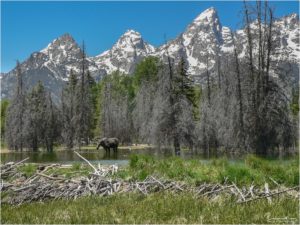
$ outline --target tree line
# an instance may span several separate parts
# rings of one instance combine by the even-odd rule
[[[60,105],[55,105],[52,101],[51,96],[39,82],[28,94],[24,92],[20,64],[16,67],[18,79],[15,96],[9,104],[6,115],[5,136],[9,148],[19,150],[26,148],[36,150],[41,146],[52,152],[54,144],[63,145],[70,149],[86,144],[97,137],[118,137],[123,144],[140,143],[155,144],[157,148],[172,147],[176,155],[180,155],[181,150],[184,146],[195,152],[204,152],[209,155],[213,150],[223,149],[263,154],[280,149],[286,149],[297,145],[297,115],[299,111],[298,101],[299,97],[298,85],[289,95],[282,85],[287,74],[287,64],[283,61],[275,61],[276,47],[273,11],[267,2],[257,1],[255,5],[244,2],[243,12],[246,37],[246,45],[232,35],[233,51],[221,57],[218,50],[214,55],[206,53],[207,67],[203,75],[205,83],[201,85],[194,83],[187,71],[187,62],[182,58],[176,60],[169,56],[166,44],[166,60],[148,56],[137,65],[133,74],[129,75],[116,71],[96,83],[89,72],[84,45],[80,62],[80,72],[71,71],[68,82],[62,92]],[[245,45],[246,51],[245,56],[240,58],[240,55]],[[212,60],[216,62],[213,67],[208,63]]]
[[[25,148],[36,151],[41,147],[46,148],[49,152],[53,151],[54,145],[64,144],[67,148],[72,149],[75,145],[79,147],[83,144],[88,144],[92,136],[92,129],[94,126],[94,110],[95,100],[93,89],[96,84],[94,80],[90,75],[88,68],[86,57],[84,44],[83,43],[80,65],[80,73],[76,75],[71,69],[68,83],[61,93],[61,104],[57,105],[53,103],[50,92],[46,91],[44,86],[40,81],[30,92],[26,93],[23,86],[21,66],[18,62],[16,67],[17,83],[14,97],[7,108],[5,128],[5,138],[9,149],[22,150]]]

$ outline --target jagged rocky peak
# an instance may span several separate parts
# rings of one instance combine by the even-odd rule
[[[61,36],[55,39],[50,43],[49,43],[47,47],[41,50],[42,53],[47,54],[48,54],[49,51],[59,48],[63,46],[70,45],[76,45],[76,43],[72,36],[70,34],[66,33]]]
[[[200,29],[204,31],[209,31],[210,29],[214,29],[213,30],[216,35],[220,35],[221,30],[222,32],[222,28],[218,15],[217,10],[213,7],[211,7],[204,11],[194,19],[193,23],[187,28],[190,29]]]
[[[129,29],[120,37],[127,38],[125,37],[132,38],[141,39],[142,37],[140,33],[134,30],[130,29]]]
[[[151,45],[144,41],[140,33],[131,29],[125,32],[118,40],[113,46],[110,50],[106,51],[95,57],[90,58],[97,64],[98,68],[105,70],[108,74],[115,70],[119,70],[125,73],[129,73],[133,72],[136,64],[143,58],[147,56],[153,52],[155,52],[155,48]]]
[[[219,19],[217,12],[215,8],[211,7],[199,14],[187,28],[185,32],[183,33],[183,37],[184,41],[183,42],[185,46],[192,44],[194,41],[199,42],[199,41],[207,43],[208,42],[218,42],[220,45],[222,42],[222,26]]]
[[[217,12],[215,8],[211,7],[204,11],[195,18],[191,24],[187,27],[185,31],[177,42],[177,48],[173,47],[172,49],[184,48],[184,50],[189,66],[188,72],[191,74],[201,74],[203,69],[206,67],[206,61],[207,57],[210,57],[210,65],[213,65],[213,61],[212,56],[216,54],[219,50],[224,41],[223,38],[223,34],[230,32],[229,30],[223,30]],[[176,57],[176,53],[179,50],[175,50],[175,58],[178,58],[178,54]],[[179,47],[180,44],[183,47]],[[227,34],[227,39],[229,38]],[[230,43],[227,44],[230,45]]]
[[[214,20],[219,20],[217,12],[215,8],[213,7],[211,7],[207,9],[201,13],[194,19],[193,23],[204,23],[202,22],[209,23],[216,21]]]
[[[145,42],[142,37],[140,33],[134,30],[130,29],[129,29],[121,36],[117,42],[113,47],[112,50],[117,49],[123,49],[123,51],[131,51],[140,50],[138,49],[144,50],[148,53],[149,53],[155,50],[154,47]]]
[[[112,50],[121,48],[126,51],[127,50],[134,50],[134,47],[139,48],[143,48],[143,40],[140,34],[140,33],[137,32],[133,30],[127,30],[118,40],[116,44],[114,45]]]
[[[69,33],[66,33],[56,39],[55,41],[54,39],[54,42],[59,43],[66,43],[71,42],[76,43],[74,39]]]
[[[57,63],[60,63],[67,60],[77,58],[80,56],[81,50],[80,48],[74,39],[70,34],[66,33],[61,36],[53,40],[47,47],[40,51],[40,52],[45,54],[49,56],[50,60],[51,60]]]

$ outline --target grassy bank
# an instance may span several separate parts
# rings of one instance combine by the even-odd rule
[[[207,161],[193,160],[186,160],[176,157],[172,157],[164,159],[155,159],[154,157],[143,155],[132,155],[129,166],[120,169],[113,177],[128,180],[144,180],[147,176],[152,175],[160,177],[184,182],[195,185],[205,182],[210,183],[222,183],[226,180],[235,183],[239,186],[255,184],[259,186],[263,185],[267,182],[271,188],[277,186],[277,184],[291,187],[299,185],[299,161],[297,158],[292,160],[270,160],[264,159],[251,155],[247,156],[243,161],[235,162],[230,162],[224,158]],[[69,168],[55,168],[47,170],[46,174],[64,175],[68,178],[73,176],[86,175],[93,170],[86,164],[75,163]],[[37,164],[27,164],[18,168],[28,177],[34,174],[37,168]]]
[[[120,171],[116,176],[124,179],[143,180],[149,175],[155,175],[169,179],[180,180],[194,184],[206,182],[210,183],[213,182],[224,182],[226,178],[227,181],[234,182],[239,185],[250,185],[252,182],[256,185],[262,185],[266,182],[272,186],[276,186],[276,182],[281,185],[290,186],[294,186],[299,184],[299,160],[297,159],[285,161],[277,160],[270,160],[264,159],[251,155],[247,156],[244,161],[231,163],[226,158],[211,160],[207,162],[202,162],[199,160],[185,160],[175,157],[157,160],[150,156],[138,155],[132,155],[130,162],[130,166],[125,169]]]
[[[228,199],[221,199],[209,200],[205,198],[196,199],[191,195],[187,194],[183,195],[174,195],[162,193],[160,194],[152,194],[146,197],[136,194],[111,196],[106,198],[96,197],[85,197],[74,201],[60,200],[43,203],[35,203],[14,207],[6,205],[2,206],[2,223],[20,223],[35,224],[33,223],[46,224],[65,223],[69,224],[73,223],[90,224],[95,223],[99,224],[118,223],[219,223],[233,223],[237,224],[242,223],[279,223],[271,218],[297,218],[297,224],[299,207],[298,201],[285,198],[273,199],[273,203],[269,204],[265,199],[242,205]]]
[[[238,204],[235,199],[222,195],[210,199],[206,197],[196,198],[190,193],[173,194],[169,192],[154,193],[146,196],[134,192],[129,194],[118,194],[107,197],[94,196],[84,197],[74,200],[55,200],[42,203],[31,203],[18,206],[13,206],[5,204],[1,204],[1,223],[45,224],[46,223],[59,224],[83,223],[166,223],[235,223],[270,223],[270,224],[299,222],[299,204],[298,199],[286,197],[272,197],[272,204],[266,199],[262,199],[243,204]],[[203,162],[199,160],[185,160],[173,157],[164,159],[156,159],[150,156],[132,155],[129,167],[121,168],[113,178],[120,178],[128,180],[144,180],[149,174],[167,179],[178,180],[194,185],[205,182],[210,183],[231,181],[240,186],[253,184],[262,185],[267,181],[271,187],[278,184],[286,186],[294,186],[299,185],[299,163],[297,159],[285,161],[275,160],[268,160],[249,155],[244,161],[231,163],[224,158]],[[50,168],[44,173],[52,176],[57,175],[68,177],[88,175],[92,170],[87,164],[75,163],[67,168]],[[38,168],[38,164],[26,164],[17,168],[27,177],[32,176]]]

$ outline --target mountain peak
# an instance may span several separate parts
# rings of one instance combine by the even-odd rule
[[[40,51],[41,52],[48,55],[49,51],[54,51],[52,50],[57,49],[59,48],[64,49],[65,47],[63,46],[67,46],[69,49],[71,45],[77,47],[77,44],[73,38],[69,33],[66,33],[55,39],[50,43],[49,42],[48,46]]]
[[[194,22],[206,21],[208,22],[214,20],[214,18],[218,17],[216,9],[213,7],[211,7],[209,8],[204,11],[194,19]]]
[[[59,40],[64,41],[68,41],[75,42],[75,41],[72,36],[68,33],[66,33],[62,35],[58,38],[56,39]]]
[[[132,29],[128,29],[122,36],[134,36],[141,37],[141,34],[138,32]]]
[[[140,33],[131,29],[129,29],[122,35],[114,46],[113,48],[117,48],[120,49],[124,48],[125,50],[129,47],[134,47],[143,48],[144,42]]]
[[[61,36],[55,39],[45,48],[40,51],[42,53],[46,54],[49,58],[52,61],[56,63],[61,64],[62,62],[70,60],[80,55],[81,49],[71,35],[67,33],[66,33]]]

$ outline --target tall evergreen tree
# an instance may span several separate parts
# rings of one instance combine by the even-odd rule
[[[195,90],[192,79],[190,77],[187,72],[187,65],[184,59],[182,57],[178,64],[174,79],[175,102],[174,106],[176,111],[177,123],[176,129],[178,130],[180,142],[192,148],[195,141],[194,138],[195,124],[195,120],[193,112],[193,108],[196,107]]]
[[[182,59],[179,64],[175,66],[174,60],[170,57],[168,57],[168,64],[163,67],[158,76],[159,77],[158,86],[156,92],[154,117],[156,122],[154,131],[156,140],[159,144],[171,144],[174,148],[175,155],[181,155],[181,145],[188,144],[191,148],[194,141],[193,139],[194,125],[193,105],[195,96],[191,81],[188,76],[186,70],[185,62]]]
[[[28,95],[27,100],[27,104],[25,129],[26,133],[26,145],[34,151],[38,151],[38,148],[43,144],[45,140],[46,124],[46,113],[47,109],[46,92],[43,84],[39,81],[38,83],[32,90]]]

